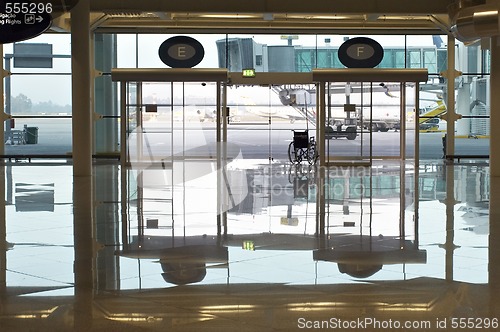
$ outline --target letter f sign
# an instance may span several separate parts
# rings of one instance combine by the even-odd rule
[[[357,47],[357,57],[360,57],[364,51],[364,46],[361,46]]]

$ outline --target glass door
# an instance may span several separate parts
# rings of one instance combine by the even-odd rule
[[[418,105],[418,82],[427,80],[427,70],[408,69],[396,70],[354,68],[356,69],[331,70],[321,69],[313,70],[313,80],[320,83],[318,123],[325,123],[319,129],[320,137],[319,146],[320,160],[321,164],[338,163],[347,163],[351,165],[371,165],[374,159],[387,159],[404,160],[415,155],[418,145],[416,137],[418,133],[415,129],[415,120],[407,125],[406,117],[408,113],[413,114]]]
[[[114,80],[121,82],[121,123],[122,197],[124,215],[123,235],[124,245],[139,250],[148,246],[155,246],[160,243],[168,243],[168,246],[176,246],[174,239],[187,236],[186,229],[197,229],[185,226],[199,223],[202,219],[213,220],[206,229],[196,231],[202,234],[218,234],[217,221],[220,197],[218,189],[222,171],[221,157],[234,158],[233,152],[223,148],[221,144],[224,139],[221,125],[226,117],[222,112],[224,83],[227,79],[227,70],[172,70],[159,69],[152,71],[118,69],[112,75]]]
[[[241,149],[243,158],[257,161],[259,163],[268,163],[271,159],[271,129],[273,121],[273,110],[275,106],[272,93],[268,86],[259,86],[233,85],[227,89],[227,98],[229,118],[228,117],[227,128],[228,141],[239,146]]]
[[[141,163],[170,162],[175,159],[194,158],[216,158],[216,148],[215,150],[217,109],[216,96],[216,84],[212,82],[140,82],[128,84],[128,90],[129,100],[127,104],[127,146],[128,150],[127,161],[131,163]]]
[[[398,82],[328,82],[326,86],[326,119],[325,134],[326,160],[346,161],[360,163],[371,163],[373,158],[396,159],[402,157],[401,142],[401,136],[402,102],[405,91],[402,91],[402,84]]]
[[[294,143],[294,134],[299,133],[307,133],[306,142],[316,137],[316,85],[311,82],[310,73],[257,73],[254,78],[243,77],[238,73],[231,73],[232,84],[228,88],[228,104],[230,112],[227,134],[229,143],[240,145],[248,183],[248,194],[243,203],[229,210],[228,219],[250,218],[251,223],[230,223],[228,232],[235,235],[235,239],[244,240],[245,245],[268,247],[276,235],[288,237],[296,242],[294,237],[298,234],[315,234],[315,179],[316,169],[314,163],[310,165],[306,158],[299,162],[289,156]]]
[[[358,162],[366,161],[370,162],[371,156],[372,131],[370,129],[370,122],[372,110],[372,94],[370,85],[357,82],[328,82],[326,85],[326,111],[325,134],[325,147],[326,145],[325,158],[329,160],[359,161]]]
[[[289,163],[289,146],[292,141],[295,131],[309,131],[310,135],[315,136],[315,89],[309,85],[289,84],[281,84],[277,82],[273,84],[249,85],[231,85],[228,90],[228,106],[229,110],[228,127],[228,142],[240,145],[243,159],[250,159],[260,162]]]

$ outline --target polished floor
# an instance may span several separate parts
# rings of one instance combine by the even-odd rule
[[[113,162],[95,164],[93,178],[73,178],[71,165],[57,161],[30,162],[19,160],[2,166],[5,204],[0,227],[1,268],[0,275],[0,331],[291,331],[295,330],[380,331],[404,330],[429,331],[498,330],[500,315],[500,232],[496,207],[500,206],[499,186],[489,177],[489,165],[483,161],[448,165],[439,160],[419,163],[375,162],[372,167],[330,167],[326,169],[304,165],[298,166],[258,160],[238,160],[222,168],[207,161],[178,161],[122,168]]]

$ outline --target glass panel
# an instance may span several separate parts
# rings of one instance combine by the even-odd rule
[[[10,78],[11,90],[10,111],[12,115],[71,115],[71,75],[15,75]],[[6,100],[6,103],[10,101]]]
[[[12,74],[27,73],[38,74],[71,73],[71,62],[70,57],[71,51],[70,34],[59,33],[55,34],[49,33],[18,43],[4,44],[4,50],[6,62],[6,66]],[[44,68],[36,67],[36,65],[41,58],[37,58],[36,62],[30,64],[35,66],[32,68],[22,68],[16,66],[17,60],[22,60],[21,57],[16,58],[14,52],[14,46],[28,47],[34,44],[44,44],[42,52],[48,50],[52,51],[45,56],[52,55],[52,66],[49,68]],[[39,89],[44,86],[35,85],[34,83],[33,87],[29,85],[25,86],[25,90]],[[19,48],[17,48],[17,52],[19,52]],[[23,61],[25,65],[27,63]]]
[[[308,72],[317,66],[318,61],[326,64],[329,60],[326,54],[320,61],[316,52],[317,46],[317,35],[262,35],[228,34],[227,39],[224,37],[216,41],[217,45],[219,62],[219,67],[227,68],[231,71],[239,72],[245,68],[255,68],[257,72]],[[256,60],[259,57],[259,65]]]
[[[294,134],[291,130],[304,131],[308,130],[310,137],[314,135],[316,129],[314,125],[315,111],[315,91],[314,86],[302,86],[276,84],[272,86],[233,86],[228,89],[228,105],[230,109],[230,115],[228,127],[228,142],[240,145],[244,159],[258,159],[289,162],[288,154],[289,146]],[[311,120],[306,122],[306,117]]]
[[[228,105],[230,109],[230,117],[227,136],[230,143],[239,145],[244,159],[256,159],[267,164],[271,159],[271,136],[272,108],[279,100],[276,96],[272,102],[273,93],[268,86],[242,86],[236,87],[234,86],[228,89]]]
[[[14,75],[5,80],[5,86],[6,92],[11,91],[6,96],[6,103],[5,112],[13,116],[13,120],[5,122],[5,134],[4,141],[6,145],[5,154],[15,154],[64,155],[71,152],[72,140],[71,116],[72,112],[71,103],[71,75],[48,75]]]
[[[421,159],[439,159],[443,157],[444,153],[443,146],[445,138],[447,122],[444,119],[447,111],[446,102],[444,99],[446,88],[446,83],[442,77],[433,75],[429,75],[428,81],[424,83],[420,82],[419,103],[419,122],[418,126],[419,134],[419,155]],[[407,125],[411,125],[414,128],[415,113],[407,109]],[[414,91],[408,93],[414,94]]]
[[[172,99],[173,101],[173,123],[174,157],[182,156],[187,158],[194,157],[199,157],[216,159],[216,123],[215,119],[216,115],[216,105],[217,87],[215,83],[211,82],[180,82],[174,84]]]
[[[368,121],[371,115],[369,86],[366,93],[360,83],[354,82],[349,83],[339,82],[326,82],[326,116],[327,126],[325,131],[326,145],[326,159],[339,159],[351,158],[358,159],[368,156],[370,152],[369,147],[370,137],[362,132],[358,136],[360,121]],[[365,150],[364,145],[368,147],[368,152]]]
[[[418,195],[423,189],[419,187],[420,175],[420,161],[422,158],[419,154],[421,150],[416,150],[420,148],[420,134],[419,129],[420,123],[416,123],[416,117],[420,107],[421,98],[420,93],[424,94],[422,87],[414,83],[401,83],[401,92],[404,92],[404,97],[401,113],[401,121],[405,126],[405,132],[400,134],[404,136],[404,142],[402,154],[404,158],[404,162],[400,164],[400,193],[401,197],[400,208],[401,213],[400,230],[405,238],[410,239],[414,239],[416,247],[418,246],[418,227],[419,223],[418,214]],[[417,97],[419,105],[417,106]]]
[[[305,35],[239,35],[233,34],[227,35],[190,35],[201,42],[205,49],[206,54],[199,67],[213,68],[217,67],[228,68],[232,71],[240,71],[244,68],[254,68],[258,71],[271,72],[308,72],[315,68],[340,68],[344,66],[338,61],[337,50],[344,41],[355,36]],[[430,73],[437,73],[445,69],[446,59],[446,51],[443,36],[378,36],[368,36],[379,42],[384,49],[384,59],[378,67],[385,68],[418,68],[423,67],[428,68]],[[158,49],[163,41],[175,35],[150,34],[146,35],[119,35],[118,50],[118,63],[120,67],[139,67],[148,68],[165,66],[155,52],[150,52],[151,48]],[[408,58],[405,57],[405,45],[411,45],[411,49],[407,53]],[[136,38],[138,42],[138,49],[136,53]]]
[[[171,158],[202,157],[215,158],[215,131],[216,83],[186,82],[175,83],[155,83],[129,84],[128,125],[130,156],[132,161],[135,158],[158,161]],[[138,96],[142,102],[137,104],[133,103]]]
[[[15,120],[15,126],[5,133],[5,154],[10,155],[65,155],[72,152],[72,133],[71,118],[21,118]]]
[[[370,209],[370,199],[365,199],[365,193],[370,191],[371,181],[364,181],[370,178],[370,168],[364,168],[360,167],[356,168],[328,167],[325,193],[326,207],[328,212],[326,218],[326,224],[328,228],[328,233],[333,234],[364,235],[365,227],[369,226],[370,222],[370,218],[366,218],[370,213],[366,214]],[[357,240],[350,243],[353,247],[358,245]]]
[[[437,69],[436,73],[440,73],[446,70],[447,66],[447,60],[448,62],[447,55],[447,50],[445,49],[438,49],[437,52]]]
[[[436,73],[437,71],[437,52],[434,50],[424,50],[423,57],[424,62],[423,63],[424,68],[427,68],[430,73]]]
[[[13,76],[17,74],[34,74],[38,75],[63,74],[71,75],[71,60],[69,54],[55,54],[53,50],[53,57],[51,61],[51,68],[20,68],[16,67],[16,62],[14,56],[14,60],[10,60],[11,71]],[[40,90],[41,86],[33,85],[36,90]],[[32,65],[36,66],[36,62]]]
[[[95,154],[117,154],[119,151],[119,120],[120,115],[119,106],[119,82],[113,82],[110,75],[103,75],[95,78],[94,83],[94,111],[105,118],[95,121],[94,138]],[[109,73],[112,69],[117,67],[117,55],[116,57],[117,36],[113,34],[96,34],[94,37],[94,62],[96,70],[102,71],[104,73]]]
[[[15,154],[64,155],[71,152],[71,83],[70,34],[51,35],[47,34],[31,39],[27,42],[5,45],[5,68],[13,74],[5,78],[5,113],[13,115],[14,119],[5,123],[5,134],[4,141],[6,145],[5,154]],[[39,58],[23,58],[23,49],[32,55],[33,47],[42,47],[41,52],[47,52]]]
[[[489,136],[490,118],[463,118],[456,121],[457,134],[455,137],[455,154],[461,156],[479,156],[482,158],[489,156]],[[470,128],[469,134],[458,134],[458,131],[463,132],[462,128]]]
[[[490,76],[464,75],[456,79],[459,81],[457,89],[456,106],[456,112],[462,115],[462,119],[455,121],[455,131],[456,135],[455,146],[455,155],[478,155],[485,156],[489,155],[490,119]]]
[[[304,49],[297,49],[295,55],[295,59],[296,67],[298,72],[308,72],[312,71],[313,68],[316,68],[315,59],[315,54],[313,51]]]
[[[419,50],[411,50],[408,52],[409,64],[408,68],[421,68],[422,64],[421,57],[421,51]]]
[[[50,33],[46,33],[30,39],[24,42],[31,43],[48,43],[53,45],[53,54],[62,55],[69,55],[71,52],[71,33],[56,33],[58,34]],[[3,46],[6,47],[6,53],[11,51],[10,47],[14,44],[7,44]]]
[[[489,50],[483,50],[482,53],[482,71],[486,73],[490,73],[491,69],[491,51]]]
[[[419,126],[419,153],[421,159],[438,159],[443,157],[444,153],[444,147],[447,122],[441,118],[446,112],[446,107],[444,101],[440,99],[432,100],[432,96],[429,100],[424,97],[425,93],[423,91],[420,95]],[[411,121],[411,116],[407,112],[408,121]]]
[[[385,251],[392,247],[396,250],[414,249],[414,220],[411,213],[415,190],[412,184],[414,177],[411,169],[400,168],[400,163],[387,161],[379,164],[375,161],[374,167],[332,167],[328,168],[326,197],[327,205],[327,225],[329,234],[342,234],[342,236],[329,236],[329,247],[335,247],[337,256],[331,253],[332,257],[339,257],[345,250],[352,254],[351,258],[357,257],[355,253],[363,252],[363,258],[369,257],[371,249],[376,251],[377,242],[383,239],[388,246]],[[355,268],[342,260],[339,264],[339,270],[344,273],[354,272],[372,274],[381,269],[383,265],[365,265],[361,263]],[[321,257],[328,257],[326,250],[321,252]],[[342,237],[346,241],[341,246],[339,241]],[[376,201],[383,201],[384,205],[375,204]],[[405,194],[401,194],[402,187]],[[366,264],[367,260],[361,260]],[[406,207],[406,211],[402,211]]]
[[[437,74],[445,70],[447,66],[446,57],[446,44],[447,36],[443,35],[411,35],[406,37],[406,44],[409,45],[408,60],[409,68],[427,68],[430,74]]]
[[[126,86],[127,92],[126,110],[127,120],[127,137],[132,134],[136,130],[139,125],[138,118],[139,109],[138,96],[139,83],[133,82],[128,82]]]
[[[401,117],[401,106],[402,84],[398,82],[382,82],[380,83],[373,83],[371,131],[373,132],[373,156],[390,157],[396,157],[400,156],[400,137]]]
[[[343,66],[342,65],[338,59],[338,53],[337,49],[331,50],[333,49],[319,49],[318,52],[318,63],[317,68],[340,68]]]
[[[344,68],[337,57],[338,49],[343,42],[354,36],[331,35],[288,35],[282,36],[272,35],[228,35],[228,39],[217,40],[219,67],[227,67],[231,71],[240,71],[246,67],[254,67],[257,71],[272,72],[309,72],[315,68]],[[385,50],[385,55],[380,67],[389,68],[405,68],[405,36],[369,36],[381,44]],[[228,57],[229,65],[225,62]]]
[[[4,273],[3,277],[4,287],[11,288],[46,287],[57,288],[64,284],[70,284],[74,282],[74,271],[73,266],[75,254],[73,243],[74,239],[73,231],[73,179],[71,166],[54,163],[48,165],[23,163],[21,167],[6,162],[4,169],[5,184],[2,190],[6,190],[4,210],[3,230],[7,229],[9,250],[4,249],[3,264]],[[43,254],[46,259],[37,263],[35,257]],[[26,227],[19,231],[20,223]],[[5,231],[3,234],[5,242]]]
[[[137,34],[117,34],[117,64],[118,68],[138,68],[137,57],[137,51],[138,47],[137,42]]]
[[[350,83],[329,83],[330,90],[327,94],[328,105],[327,110],[327,118],[328,126],[326,132],[326,143],[327,155],[332,159],[343,159],[347,157],[357,159],[369,159],[371,154],[378,157],[396,157],[400,155],[400,141],[399,136],[400,120],[400,83],[382,82],[378,84],[352,82]]]
[[[187,225],[197,233],[196,226],[201,217],[205,219],[217,216],[217,195],[201,199],[200,191],[217,189],[216,138],[216,122],[212,121],[216,110],[217,84],[210,82],[176,82],[174,83],[129,83],[128,88],[128,117],[129,135],[127,141],[131,165],[136,177],[133,188],[136,192],[137,199],[142,205],[138,207],[138,213],[131,221],[130,241],[135,244],[144,236],[167,235],[173,244],[174,238],[174,218],[183,227]],[[215,234],[215,221],[214,228],[209,234]],[[230,154],[229,158],[236,157]]]
[[[96,154],[115,154],[119,153],[120,149],[119,134],[119,117],[112,118],[104,118],[96,121],[95,126],[96,126],[95,131],[100,134],[96,139]]]
[[[413,84],[401,84],[401,85],[405,92],[405,104],[403,109],[405,113],[405,128],[406,129],[405,136],[404,156],[407,161],[414,162],[416,157],[415,152],[415,145],[416,141],[415,139],[418,134],[416,127],[415,121],[409,121],[406,117],[408,115],[410,115],[410,120],[415,113],[416,109],[416,104],[415,100],[416,94],[416,84],[412,83]]]
[[[394,67],[397,68],[406,68],[406,59],[405,55],[404,50],[396,50],[395,53],[395,63]]]
[[[293,35],[287,36],[275,35],[221,34],[202,35],[191,35],[204,45],[206,52],[205,57],[199,66],[210,68],[227,66],[229,55],[231,70],[237,70],[247,65],[255,67],[259,71],[292,71],[307,72],[317,67],[324,68],[340,68],[344,66],[338,61],[337,51],[339,46],[351,36],[335,35]],[[70,114],[71,104],[70,59],[66,58],[70,53],[70,34],[45,34],[29,41],[29,43],[50,43],[53,48],[53,68],[41,69],[32,69],[10,68],[14,75],[5,81],[10,82],[11,98],[14,103],[23,95],[32,101],[31,111],[12,104],[6,95],[6,108],[12,110],[12,115],[51,114]],[[465,73],[461,78],[457,78],[457,100],[463,98],[464,100],[457,102],[457,112],[466,118],[457,123],[457,135],[489,136],[489,129],[483,124],[489,112],[489,96],[485,94],[489,87],[488,74],[490,67],[490,53],[476,45],[466,46],[457,41],[457,69]],[[431,74],[436,74],[445,70],[447,65],[446,36],[411,35],[409,36],[368,36],[380,42],[384,49],[384,58],[379,67],[387,68],[420,67],[428,68]],[[118,34],[117,39],[117,59],[118,67],[165,67],[152,48],[157,49],[162,42],[171,36],[162,34]],[[440,150],[442,145],[441,138],[442,134],[425,132],[425,139],[432,137],[433,148],[420,151],[424,153]],[[13,44],[7,44],[3,48],[8,59],[13,52]],[[470,95],[469,105],[464,101],[468,91]],[[443,121],[438,122],[439,131],[443,126]],[[439,83],[444,85],[444,80],[440,78]],[[51,87],[45,92],[44,86]],[[471,128],[473,121],[475,128]]]

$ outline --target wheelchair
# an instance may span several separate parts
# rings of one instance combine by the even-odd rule
[[[308,137],[308,131],[293,131],[294,134],[292,142],[289,145],[288,152],[288,156],[291,163],[295,164],[299,164],[305,160],[311,165],[315,164],[319,156],[316,147],[316,142],[314,136]]]

